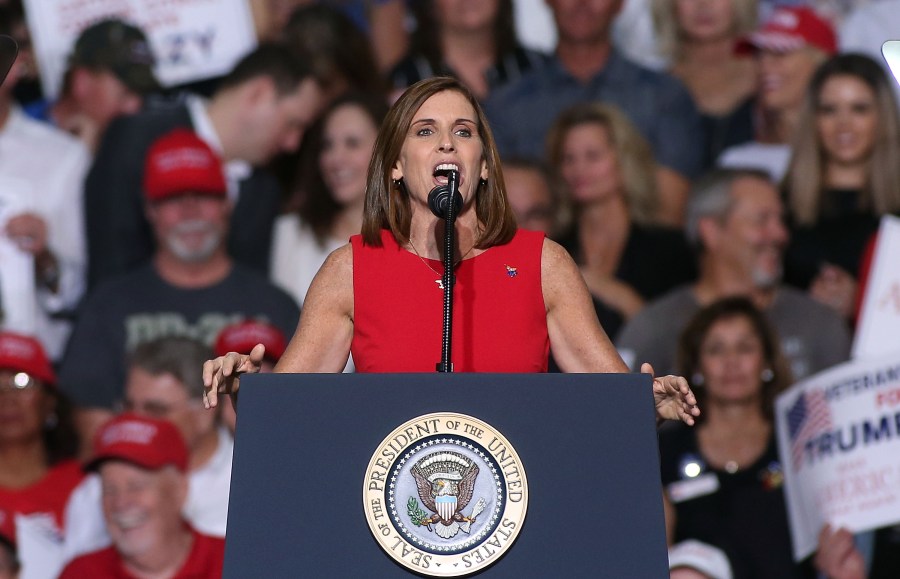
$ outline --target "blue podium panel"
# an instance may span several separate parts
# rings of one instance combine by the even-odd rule
[[[487,578],[580,577],[650,579],[668,577],[668,572],[655,419],[649,376],[636,374],[267,374],[242,377],[226,542],[225,578],[360,577],[414,577],[418,575],[395,563],[381,548],[370,531],[361,499],[368,463],[386,436],[408,420],[435,412],[455,412],[475,417],[497,429],[515,448],[527,475],[529,499],[525,521],[513,545],[497,562],[475,574]]]

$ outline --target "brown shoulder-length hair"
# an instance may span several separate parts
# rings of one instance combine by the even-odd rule
[[[621,110],[614,106],[597,102],[583,102],[575,105],[563,111],[556,119],[547,135],[547,160],[561,191],[565,193],[565,202],[570,203],[568,189],[562,182],[560,167],[562,162],[564,142],[570,131],[577,127],[585,125],[598,125],[604,129],[616,156],[616,161],[621,174],[624,199],[630,215],[634,222],[641,224],[649,224],[658,220],[659,200],[655,175],[655,163],[651,146]]]
[[[398,160],[415,114],[426,100],[436,94],[447,91],[459,92],[473,106],[477,120],[477,130],[483,146],[483,158],[487,166],[488,178],[481,181],[475,193],[475,209],[480,229],[477,233],[475,247],[482,249],[510,242],[516,231],[515,218],[507,199],[499,154],[484,111],[472,93],[457,79],[449,77],[435,77],[420,81],[407,89],[391,108],[378,134],[369,168],[362,231],[363,243],[372,246],[381,246],[381,229],[389,229],[399,245],[405,244],[409,239],[412,211],[408,194],[402,182],[395,182],[391,177],[391,172]]]
[[[319,244],[324,247],[337,217],[343,208],[334,198],[324,179],[319,162],[324,146],[324,133],[326,124],[335,112],[346,107],[354,107],[362,111],[372,123],[376,131],[380,128],[388,110],[386,99],[378,94],[358,92],[349,92],[333,101],[326,111],[322,114],[304,139],[310,141],[310,147],[303,150],[305,155],[300,161],[298,175],[300,198],[297,211],[302,223],[311,228]]]
[[[820,66],[811,80],[795,134],[792,159],[784,184],[791,217],[798,225],[811,225],[817,222],[823,213],[831,209],[824,197],[827,159],[819,137],[816,123],[822,90],[827,80],[839,76],[846,76],[858,79],[872,90],[878,119],[874,146],[869,161],[868,177],[859,202],[859,208],[871,210],[878,215],[897,212],[900,206],[900,121],[892,88],[884,69],[872,59],[862,54],[842,54],[833,57]]]
[[[703,343],[713,325],[720,321],[738,318],[745,318],[750,322],[754,332],[762,345],[764,362],[773,375],[766,381],[761,375],[762,391],[760,411],[768,422],[774,421],[774,405],[776,396],[790,385],[793,380],[790,369],[781,351],[777,336],[762,312],[746,297],[727,297],[714,302],[698,311],[691,320],[681,335],[678,345],[678,371],[689,381],[698,400],[698,406],[703,407],[706,400],[706,390],[703,385],[700,370],[700,360]],[[703,419],[698,416],[698,423]]]

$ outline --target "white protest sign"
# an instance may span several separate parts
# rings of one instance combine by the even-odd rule
[[[778,445],[785,476],[785,490],[795,558],[800,561],[816,549],[818,534],[825,523],[845,527],[855,533],[900,522],[900,353],[889,356],[844,363],[803,380],[779,396],[776,402],[776,422]]]
[[[253,49],[256,43],[252,17],[247,0],[25,0],[26,15],[36,56],[41,70],[42,85],[48,98],[56,98],[60,89],[68,56],[80,32],[89,25],[107,18],[116,17],[141,27],[147,35],[157,62],[156,75],[164,87],[221,75],[229,71],[238,60]]]
[[[878,235],[878,239],[872,261],[852,350],[852,358],[872,357],[895,352],[900,353],[900,285],[900,218],[887,216],[882,219]]]

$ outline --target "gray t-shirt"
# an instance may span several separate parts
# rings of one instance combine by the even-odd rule
[[[221,281],[208,287],[188,289],[172,286],[160,277],[152,265],[145,265],[132,272],[113,277],[101,283],[89,296],[81,310],[60,371],[59,386],[78,405],[84,407],[111,408],[123,397],[127,355],[139,344],[163,337],[191,337],[211,346],[224,326],[249,318],[269,321],[281,330],[287,338],[293,334],[299,318],[299,308],[291,297],[273,285],[264,276],[235,263],[230,273]]]
[[[777,291],[773,302],[765,313],[778,335],[783,353],[789,363],[795,379],[800,379],[847,360],[850,352],[851,338],[848,328],[836,313],[798,290],[782,285]],[[616,345],[623,358],[631,368],[637,370],[642,362],[651,362],[657,375],[677,373],[677,348],[680,335],[700,306],[690,286],[683,286],[650,303],[627,323],[619,333]]]

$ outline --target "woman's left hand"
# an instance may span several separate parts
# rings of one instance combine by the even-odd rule
[[[694,417],[699,416],[700,412],[696,399],[685,378],[679,376],[667,375],[660,377],[653,377],[653,392],[656,411],[658,420],[679,420],[689,425],[695,424]],[[654,376],[653,367],[648,363],[642,363],[641,372]]]
[[[833,309],[846,320],[852,320],[855,313],[856,299],[858,288],[858,283],[855,277],[837,265],[825,264],[810,285],[809,290],[811,297]]]

